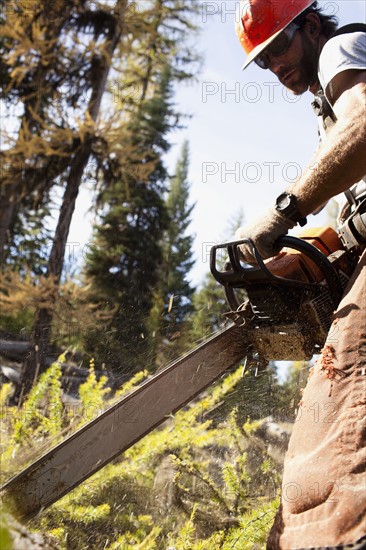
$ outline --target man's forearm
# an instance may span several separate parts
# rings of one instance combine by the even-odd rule
[[[332,197],[348,189],[366,174],[366,141],[365,118],[365,106],[358,104],[350,119],[343,121],[338,121],[328,134],[327,139],[318,150],[304,175],[288,190],[298,198],[298,207],[301,213],[306,216],[315,211]]]

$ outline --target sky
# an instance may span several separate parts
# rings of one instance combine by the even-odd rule
[[[217,1],[201,0],[198,21],[201,31],[195,45],[203,57],[203,66],[196,82],[182,85],[177,90],[175,101],[180,111],[191,115],[184,129],[172,133],[170,137],[173,147],[165,159],[172,173],[183,141],[188,140],[190,147],[190,202],[195,204],[189,232],[195,236],[194,249],[195,266],[190,275],[193,284],[199,285],[209,270],[208,260],[210,247],[216,243],[228,240],[233,236],[233,224],[241,214],[246,225],[253,222],[272,206],[276,197],[297,178],[308,165],[317,146],[317,121],[311,107],[312,95],[308,92],[299,97],[292,96],[269,71],[263,71],[253,63],[244,71],[240,70],[246,56],[237,39],[234,27],[236,0]],[[364,0],[319,1],[326,14],[335,14],[339,19],[339,25],[355,22],[366,22],[366,4]],[[88,205],[86,191],[82,192],[78,201],[77,212],[69,236],[70,250],[83,249],[89,239],[92,220],[85,211]],[[323,226],[326,222],[326,212],[311,217],[308,226]]]

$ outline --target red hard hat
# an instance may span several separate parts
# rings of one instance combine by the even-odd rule
[[[277,37],[279,33],[307,8],[314,3],[314,0],[240,0],[239,11],[236,16],[236,31],[240,42],[244,50],[248,56],[242,68],[243,69]]]

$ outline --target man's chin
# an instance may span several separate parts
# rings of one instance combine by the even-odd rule
[[[292,93],[291,94],[295,96],[299,96],[306,92],[308,90],[308,86],[306,85],[297,83],[296,85],[295,83],[287,86],[285,86],[288,91]]]

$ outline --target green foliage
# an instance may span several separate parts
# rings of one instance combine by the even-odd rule
[[[192,342],[198,342],[209,336],[217,330],[224,327],[227,321],[223,315],[229,308],[223,291],[223,287],[217,283],[210,273],[205,278],[201,288],[193,297],[194,314],[193,314],[190,325],[190,337]]]
[[[32,439],[48,435],[53,435],[57,434],[61,431],[62,419],[62,404],[60,399],[61,393],[61,362],[65,361],[64,356],[60,356],[59,361],[53,363],[49,369],[40,377],[38,382],[33,388],[29,394],[24,404],[24,408],[26,415],[15,422],[13,438],[16,445],[20,445],[26,441],[31,442],[30,432],[32,435]],[[42,413],[40,410],[40,405],[42,405]]]
[[[7,524],[5,510],[2,504],[0,504],[0,548],[3,550],[17,550],[13,546],[12,539],[9,527]]]
[[[18,310],[14,307],[13,311],[8,314],[0,313],[0,325],[1,329],[11,334],[18,335],[18,334],[25,335],[29,335],[31,331],[34,320],[34,311],[28,307],[24,307]]]
[[[32,272],[34,278],[46,273],[48,260],[49,244],[52,240],[51,233],[48,227],[45,227],[45,219],[50,218],[50,209],[49,204],[53,201],[47,196],[46,205],[34,206],[34,198],[30,197],[24,197],[23,201],[18,205],[15,219],[13,222],[10,233],[12,234],[13,238],[6,250],[6,263],[15,271],[25,276],[28,272]]]
[[[47,510],[37,522],[37,527],[57,539],[60,550],[81,550],[89,548],[141,548],[153,549],[168,548],[200,550],[241,548],[251,550],[265,548],[265,540],[277,507],[276,489],[279,485],[281,467],[269,455],[263,442],[257,439],[262,417],[291,406],[293,397],[304,365],[294,365],[283,388],[277,385],[272,368],[255,377],[252,370],[245,371],[240,367],[229,373],[196,400],[128,450],[120,460],[116,460]],[[9,387],[3,387],[0,398],[3,425],[7,434],[3,456],[10,462],[27,450],[48,441],[49,436],[59,438],[62,432],[73,430],[130,391],[148,375],[147,371],[139,372],[125,384],[113,398],[108,397],[104,379],[95,380],[94,361],[90,362],[90,375],[80,391],[80,407],[71,415],[66,415],[61,402],[57,365],[39,380],[22,409],[8,408]]]
[[[14,471],[37,457],[45,448],[55,444],[67,433],[71,433],[96,416],[106,408],[105,396],[110,390],[104,387],[108,378],[102,376],[99,380],[96,379],[93,359],[90,363],[90,373],[87,379],[80,387],[80,404],[69,409],[64,406],[61,397],[61,364],[66,361],[65,355],[61,355],[56,362],[51,365],[40,377],[32,389],[21,407],[9,405],[9,400],[13,391],[9,384],[5,384],[1,387],[0,396],[0,418],[5,435],[2,439],[1,472],[4,478],[9,477]]]
[[[4,383],[0,388],[0,418],[4,417],[5,412],[5,408],[7,405],[10,397],[12,393],[12,387],[10,383]]]
[[[250,512],[239,517],[239,526],[231,528],[225,531],[221,530],[214,533],[206,539],[197,539],[197,531],[194,521],[196,509],[192,512],[192,516],[183,526],[179,531],[177,536],[168,538],[169,546],[178,550],[231,550],[235,549],[239,550],[264,550],[269,529],[272,523],[279,503],[277,499],[271,502],[263,504]]]
[[[259,472],[254,471],[249,459],[258,424],[247,421],[244,426],[235,408],[216,425],[208,418],[226,396],[234,393],[242,378],[242,367],[229,373],[201,396],[124,453],[122,458],[107,466],[45,511],[35,525],[58,541],[60,550],[81,550],[93,547],[114,550],[122,548],[160,549],[170,547],[178,549],[207,550],[223,548],[262,548],[277,505],[274,494],[268,495],[267,485],[278,479],[278,470],[264,448],[260,447]],[[54,422],[61,431],[60,416],[63,421],[63,430],[68,425],[75,428],[90,407],[104,408],[115,402],[107,398],[102,380],[96,382],[93,362],[91,362],[91,372],[83,388],[79,412],[71,416],[60,415],[61,401],[56,380],[57,365],[53,365],[48,374],[41,377],[23,407],[28,407],[30,414],[22,414],[22,408],[7,422],[10,435],[17,434],[17,445],[9,438],[10,447],[5,453],[7,457],[18,456],[35,440],[40,444],[55,430],[50,425],[50,408],[45,405],[46,385],[49,389],[47,404],[52,403],[54,408]],[[132,390],[134,385],[147,375],[143,371],[121,389],[121,394]],[[6,405],[9,388],[4,388],[1,397],[2,403]],[[47,419],[40,419],[42,412]]]
[[[263,448],[258,474],[253,472],[247,458],[251,443],[246,433],[255,434],[250,425],[242,426],[235,410],[216,427],[205,417],[226,395],[234,391],[242,376],[242,368],[230,373],[202,396],[124,453],[123,458],[106,467],[90,480],[56,503],[43,514],[39,527],[64,541],[67,533],[67,549],[81,550],[88,547],[125,548],[190,548],[195,549],[228,548],[240,535],[240,525],[248,531],[248,540],[256,544],[263,543],[275,511],[275,505],[269,505],[274,496],[269,497],[266,487],[276,473],[267,454]],[[261,476],[263,482],[255,486],[252,481],[257,474]],[[255,537],[252,525],[257,529]]]
[[[104,521],[110,513],[110,505],[106,503],[98,506],[74,505],[71,510],[67,510],[69,513],[69,519],[76,523],[80,523],[86,526],[100,522]]]
[[[81,403],[81,425],[93,419],[105,409],[105,395],[110,391],[108,387],[105,387],[108,380],[106,376],[103,376],[97,381],[94,368],[94,359],[90,359],[90,372],[87,379],[79,388],[79,396]]]
[[[61,400],[61,368],[60,363],[65,360],[61,355],[59,360],[53,364],[40,378],[29,394],[22,408],[8,405],[8,399],[11,394],[7,385],[3,385],[1,397],[1,420],[6,436],[2,438],[1,472],[3,477],[7,477],[28,460],[32,459],[32,452],[49,438],[56,442],[61,436],[63,424],[63,406]]]
[[[236,548],[246,550],[260,550],[265,548],[266,539],[279,504],[279,499],[274,499],[273,501],[260,505],[257,509],[249,511],[240,518],[240,523],[239,527],[232,529],[228,535],[222,548],[225,550]]]
[[[192,310],[191,302],[194,291],[188,280],[188,275],[193,265],[192,252],[193,236],[186,233],[191,221],[190,217],[194,207],[189,205],[189,184],[188,180],[189,160],[189,148],[187,140],[182,146],[181,155],[176,165],[175,174],[171,180],[169,193],[166,200],[169,217],[169,226],[164,239],[164,259],[161,276],[165,279],[165,297],[173,296],[172,307],[165,312],[167,323],[173,325],[170,329],[170,334],[175,331],[186,317]]]
[[[179,530],[178,535],[172,539],[169,536],[169,546],[173,546],[177,550],[189,550],[193,547],[195,540],[196,532],[194,522],[197,507],[195,505],[189,518],[182,526]]]
[[[153,527],[151,516],[138,516],[134,522],[136,528],[133,533],[128,532],[118,537],[119,538],[105,549],[108,550],[119,550],[131,548],[138,550],[156,550],[158,547],[158,540],[161,530],[159,527]]]

